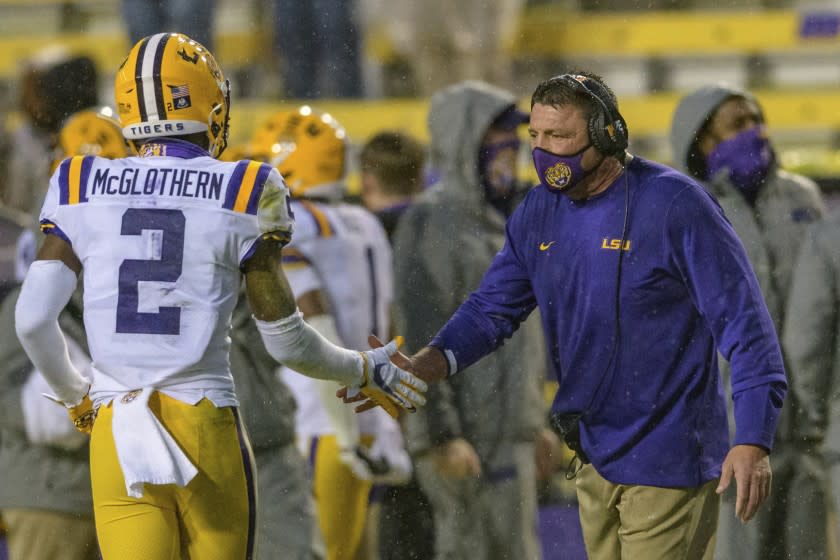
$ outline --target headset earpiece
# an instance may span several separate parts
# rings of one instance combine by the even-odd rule
[[[583,76],[565,74],[558,77],[577,91],[585,94],[595,101],[598,106],[588,121],[588,131],[590,141],[597,150],[607,156],[620,156],[628,146],[628,134],[626,122],[609,98],[604,88],[596,80]]]
[[[588,131],[590,141],[597,150],[603,154],[610,156],[613,152],[612,142],[610,138],[606,133],[606,125],[605,112],[600,108],[593,113],[588,122]]]

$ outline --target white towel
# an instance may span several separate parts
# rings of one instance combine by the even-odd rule
[[[143,497],[143,484],[175,484],[182,487],[186,486],[197,473],[197,469],[183,452],[178,444],[148,407],[148,401],[152,392],[152,388],[142,388],[113,398],[113,421],[112,428],[119,462],[121,466],[128,495],[136,498]]]

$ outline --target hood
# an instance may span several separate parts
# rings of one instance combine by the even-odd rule
[[[446,185],[446,191],[460,197],[465,197],[478,204],[483,200],[483,193],[479,184],[478,167],[479,148],[483,137],[490,124],[509,107],[516,105],[516,99],[510,92],[479,81],[466,81],[448,87],[434,94],[431,99],[428,121],[430,136],[430,163],[440,174]]]
[[[687,162],[690,148],[698,132],[711,115],[723,102],[731,97],[743,97],[747,99],[755,100],[751,94],[743,90],[723,84],[705,86],[692,92],[681,99],[677,107],[672,120],[670,135],[670,144],[672,152],[673,167],[684,173],[689,174]]]

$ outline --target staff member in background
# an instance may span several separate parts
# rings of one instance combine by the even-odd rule
[[[718,201],[743,244],[758,281],[777,333],[786,331],[786,310],[797,254],[809,225],[823,214],[823,202],[817,186],[808,179],[781,169],[767,132],[763,113],[756,99],[748,92],[725,85],[712,85],[699,88],[681,99],[673,117],[670,137],[675,167],[699,181]],[[773,454],[774,484],[766,506],[756,518],[756,522],[745,527],[729,511],[735,498],[735,492],[724,493],[717,540],[717,556],[722,559],[737,558],[742,560],[803,559],[825,558],[827,551],[825,470],[808,437],[814,428],[809,413],[820,408],[824,395],[792,391],[783,408],[776,433]],[[799,383],[813,387],[818,374],[813,368],[788,368],[794,387]],[[722,359],[724,377],[729,378],[730,366]],[[731,398],[728,402],[730,422],[735,421]]]

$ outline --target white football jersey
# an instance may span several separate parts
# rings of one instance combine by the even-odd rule
[[[286,187],[280,174],[269,165],[251,161],[221,162],[189,143],[168,140],[145,147],[150,156],[110,160],[91,156],[67,158],[54,173],[40,218],[43,232],[60,236],[69,242],[83,266],[84,319],[95,375],[92,396],[151,386],[193,403],[206,396],[219,405],[236,404],[228,360],[230,318],[239,294],[241,267],[262,237],[257,217],[261,199],[280,199],[283,209],[272,209],[279,236],[289,238],[293,228]]]
[[[326,204],[305,200],[292,200],[292,206],[296,226],[294,239],[283,251],[283,268],[296,298],[310,291],[319,290],[326,295],[342,344],[348,348],[364,350],[369,348],[368,335],[373,333],[386,343],[389,335],[389,310],[393,297],[392,252],[385,232],[375,215],[359,206],[347,204]],[[298,403],[297,424],[299,434],[304,437],[332,432],[327,414],[322,408],[318,394],[310,379],[284,367],[283,378],[292,390]],[[375,434],[376,416],[388,414],[378,408],[359,416],[360,433]]]

